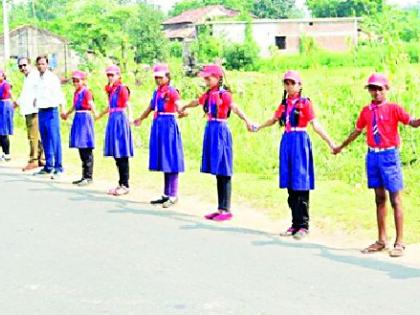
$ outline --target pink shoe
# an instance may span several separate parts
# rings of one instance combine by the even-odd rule
[[[222,212],[224,213],[220,213],[212,219],[215,221],[218,221],[219,222],[231,220],[233,216],[232,213],[228,212]]]
[[[216,217],[222,213],[218,212],[213,212],[215,213],[211,213],[204,216],[204,218],[208,220],[212,220]]]

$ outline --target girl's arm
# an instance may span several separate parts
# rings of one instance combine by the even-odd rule
[[[409,125],[415,128],[416,128],[420,127],[420,118],[416,120],[415,119],[411,121],[410,121]]]
[[[341,151],[355,140],[362,134],[362,131],[360,130],[355,129],[348,137],[340,146],[334,148],[333,153],[336,154],[340,153]]]
[[[246,123],[248,131],[253,131],[254,128],[252,123],[251,122],[246,116],[244,112],[234,103],[232,103],[231,106],[231,110],[241,119]]]
[[[61,118],[64,120],[68,120],[67,119],[74,111],[74,106],[72,106],[69,111],[65,112],[65,111],[64,109],[62,116],[61,114]]]
[[[107,114],[108,114],[109,110],[109,109],[108,105],[99,115],[98,114],[95,120],[99,120],[100,119]]]
[[[187,104],[182,107],[181,108],[181,112],[183,112],[187,109],[189,108],[193,108],[199,106],[199,104],[198,100],[195,100],[191,101],[191,102]]]
[[[328,145],[332,151],[333,152],[336,147],[335,143],[333,141],[329,136],[328,134],[322,126],[317,119],[313,119],[315,120],[312,120],[311,124],[314,130]]]
[[[140,126],[143,120],[147,118],[152,111],[151,107],[149,106],[148,106],[141,115],[140,117],[135,120],[134,121],[134,125],[138,127]]]
[[[273,126],[275,124],[279,121],[278,120],[276,117],[273,117],[269,119],[265,122],[257,127],[256,131],[258,131],[264,128]]]
[[[96,119],[98,116],[98,112],[97,112],[95,104],[93,100],[91,100],[90,103],[91,111],[93,115],[94,118]]]
[[[132,106],[130,102],[127,102],[127,113],[128,119],[131,125],[132,122],[133,124],[133,117]]]

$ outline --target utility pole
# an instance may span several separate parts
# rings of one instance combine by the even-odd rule
[[[8,5],[6,0],[2,0],[3,8],[3,21],[4,41],[4,69],[6,69],[10,58],[10,36],[9,31],[8,10]]]

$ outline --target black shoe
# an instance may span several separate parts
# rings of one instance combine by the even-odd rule
[[[73,185],[78,185],[85,180],[84,179],[83,177],[82,179],[78,180],[72,182]]]
[[[154,200],[150,202],[153,205],[163,204],[169,200],[169,197],[165,196],[162,196],[160,199]]]

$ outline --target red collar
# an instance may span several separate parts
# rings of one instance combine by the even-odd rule
[[[374,101],[372,101],[369,107],[371,110],[376,109],[387,104],[387,100],[385,100],[379,103]]]
[[[108,94],[110,94],[115,91],[118,87],[122,85],[122,84],[121,80],[116,81],[113,85],[109,85],[111,84],[106,85],[105,90]]]
[[[162,93],[167,92],[169,89],[169,85],[167,84],[163,84],[165,85],[162,85],[158,87],[158,91]]]

